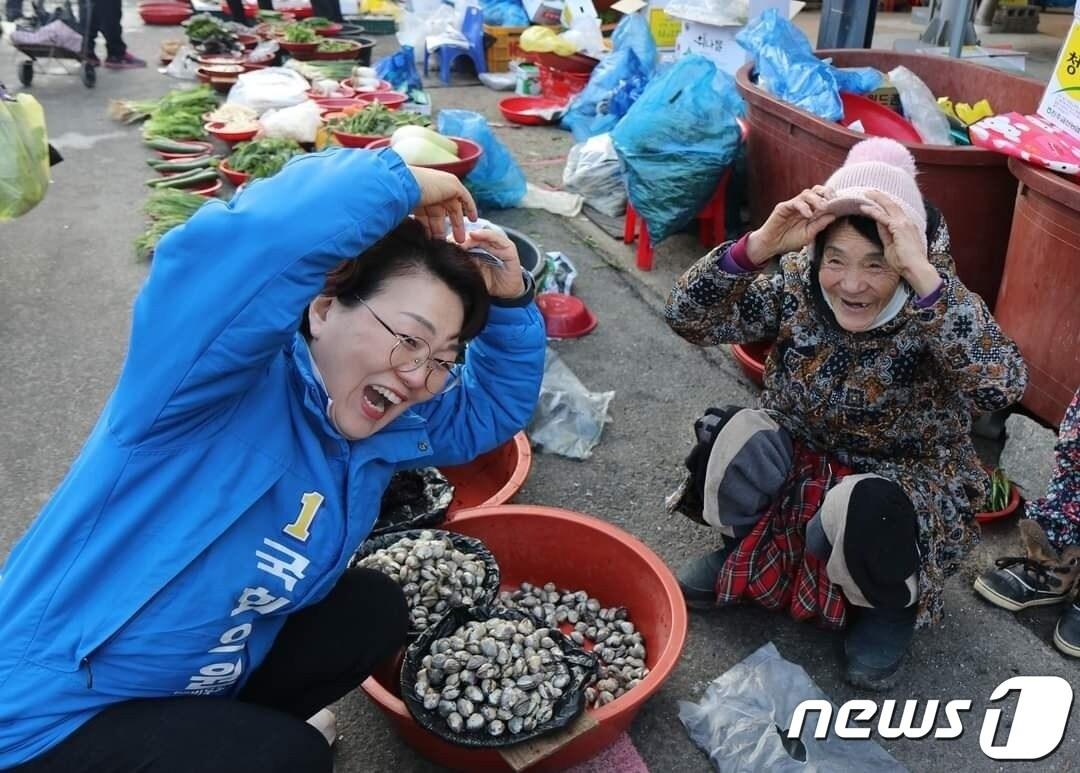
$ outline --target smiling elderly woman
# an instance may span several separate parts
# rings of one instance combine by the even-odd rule
[[[767,365],[760,409],[712,409],[696,423],[697,443],[687,462],[691,477],[669,500],[669,506],[721,531],[725,546],[694,561],[679,574],[689,604],[710,605],[748,600],[838,629],[856,612],[845,641],[847,677],[855,685],[878,690],[892,684],[915,627],[940,617],[943,581],[979,536],[972,514],[983,505],[990,486],[970,439],[971,414],[1003,409],[1022,395],[1028,374],[1016,346],[1003,335],[982,300],[967,290],[954,273],[945,223],[937,212],[925,206],[915,180],[915,162],[899,143],[875,138],[855,145],[843,167],[826,183],[778,205],[761,229],[704,257],[679,280],[668,301],[667,320],[678,334],[698,345],[775,340]],[[777,273],[760,272],[773,256],[782,256]]]
[[[64,481],[13,551],[0,576],[0,768],[32,771],[332,771],[333,722],[323,708],[351,691],[404,643],[408,619],[404,596],[393,580],[375,571],[346,567],[377,517],[382,494],[395,470],[463,463],[511,438],[532,416],[544,367],[544,329],[512,242],[494,231],[465,232],[464,217],[475,219],[474,201],[451,175],[406,166],[393,152],[338,149],[293,159],[277,176],[242,187],[229,202],[213,200],[161,240],[135,308],[129,352],[114,393]],[[503,269],[481,264],[465,250],[475,244],[503,259]],[[460,248],[439,236],[448,216]]]

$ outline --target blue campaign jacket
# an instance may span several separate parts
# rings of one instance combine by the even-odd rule
[[[371,438],[347,443],[325,416],[327,398],[303,338],[296,333],[299,318],[333,266],[362,252],[403,220],[419,200],[417,184],[396,154],[339,149],[295,158],[273,179],[252,183],[226,203],[213,201],[162,240],[135,306],[130,348],[115,390],[69,473],[0,570],[0,769],[30,759],[59,742],[103,707],[122,699],[176,695],[235,695],[265,654],[287,615],[326,596],[376,519],[383,490],[395,469],[465,462],[505,441],[528,422],[536,403],[544,364],[544,329],[535,305],[492,308],[487,326],[469,347],[460,388],[413,408]]]

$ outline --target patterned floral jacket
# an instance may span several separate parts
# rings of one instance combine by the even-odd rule
[[[873,472],[899,483],[912,500],[920,519],[920,548],[924,563],[920,623],[939,617],[942,581],[979,537],[973,515],[989,492],[988,477],[979,461],[970,436],[972,414],[1001,410],[1020,398],[1027,384],[1027,368],[1016,345],[1004,335],[981,298],[968,290],[956,276],[945,222],[938,215],[931,220],[930,260],[944,280],[938,300],[923,309],[910,302],[897,317],[876,330],[853,334],[840,328],[823,300],[815,269],[806,251],[784,255],[777,273],[727,273],[720,263],[730,244],[724,244],[700,260],[675,284],[665,314],[673,330],[698,346],[775,340],[768,358],[761,403],[798,440],[862,472]]]

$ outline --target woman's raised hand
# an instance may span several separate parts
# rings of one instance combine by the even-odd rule
[[[421,195],[420,202],[413,214],[432,238],[440,238],[445,235],[446,219],[449,218],[455,240],[460,243],[466,240],[465,219],[475,221],[478,216],[475,203],[470,193],[456,176],[445,172],[414,166],[409,167],[419,187]]]
[[[504,265],[500,267],[491,265],[481,260],[476,261],[477,266],[484,278],[489,295],[495,298],[511,299],[520,297],[525,290],[523,273],[516,245],[506,236],[496,231],[487,229],[478,229],[469,232],[466,241],[460,245],[463,249],[480,248],[489,252],[502,260]]]
[[[939,274],[929,261],[925,234],[894,200],[879,191],[869,191],[865,196],[871,202],[860,207],[862,214],[875,220],[884,248],[886,261],[916,292],[921,297],[929,296],[941,282]]]
[[[799,250],[812,242],[818,234],[836,220],[836,216],[824,211],[829,201],[835,197],[835,192],[824,186],[816,186],[776,206],[765,223],[758,229],[751,233],[747,245],[748,258],[757,265],[762,265],[775,256]]]

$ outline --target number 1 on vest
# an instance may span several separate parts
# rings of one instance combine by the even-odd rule
[[[310,526],[325,499],[319,492],[308,492],[301,497],[302,507],[297,519],[283,529],[284,533],[306,543],[310,535]]]

